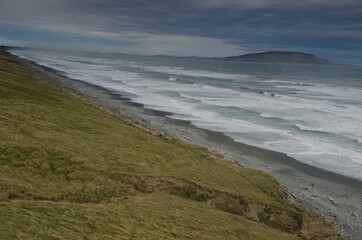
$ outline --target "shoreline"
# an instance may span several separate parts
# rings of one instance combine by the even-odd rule
[[[119,93],[113,92],[98,86],[61,76],[59,72],[15,56],[24,64],[34,70],[37,75],[45,78],[45,81],[54,83],[67,90],[88,99],[92,103],[118,114],[123,118],[137,123],[142,126],[159,132],[163,132],[184,142],[206,147],[212,152],[222,154],[225,159],[236,162],[241,165],[263,171],[275,177],[293,202],[304,206],[308,209],[326,218],[345,239],[358,239],[362,234],[362,224],[361,220],[362,214],[362,182],[357,180],[323,170],[297,161],[284,154],[258,148],[235,142],[231,138],[219,133],[194,127],[190,122],[168,118],[168,113],[144,108],[141,104],[133,103],[125,96]],[[333,204],[329,197],[333,198],[339,205]]]

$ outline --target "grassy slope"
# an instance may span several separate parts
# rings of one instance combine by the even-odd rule
[[[117,180],[116,175],[122,173],[135,175],[166,176],[181,177],[203,186],[236,194],[243,197],[249,201],[263,203],[295,211],[302,211],[283,200],[278,191],[278,183],[270,176],[262,172],[240,167],[209,153],[203,148],[182,143],[174,139],[163,137],[121,119],[115,115],[89,103],[85,100],[70,94],[55,86],[45,83],[33,76],[32,72],[16,62],[0,49],[0,237],[7,238],[36,239],[40,238],[79,239],[83,236],[96,239],[113,238],[193,238],[197,237],[214,238],[236,238],[241,236],[245,239],[294,239],[295,237],[259,223],[215,209],[203,203],[164,193],[145,194],[133,192],[130,186]],[[37,201],[33,199],[50,198],[71,193],[83,189],[81,196],[74,196],[73,201]]]

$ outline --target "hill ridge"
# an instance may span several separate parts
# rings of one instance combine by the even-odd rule
[[[280,63],[293,63],[316,64],[324,64],[329,65],[333,63],[325,59],[319,58],[312,54],[308,53],[288,51],[271,51],[267,52],[253,53],[235,56],[225,57],[226,60],[241,61],[259,62]]]

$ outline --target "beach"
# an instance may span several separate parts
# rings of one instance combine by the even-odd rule
[[[167,117],[168,113],[145,108],[140,104],[131,102],[125,95],[107,90],[103,88],[62,76],[52,69],[42,67],[26,60],[19,59],[26,65],[35,71],[35,73],[49,82],[57,84],[63,88],[87,99],[92,103],[118,114],[123,118],[134,122],[142,126],[159,132],[176,138],[184,142],[207,147],[210,152],[221,154],[226,159],[237,163],[242,166],[253,168],[270,174],[278,180],[284,190],[292,201],[326,218],[345,239],[358,239],[362,234],[362,185],[360,181],[304,164],[293,159],[283,154],[235,142],[230,138],[220,133],[198,128],[186,121],[178,120]]]

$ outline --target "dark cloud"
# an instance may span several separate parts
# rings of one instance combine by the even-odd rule
[[[86,39],[106,45],[110,44],[116,46],[118,40],[121,46],[127,46],[150,47],[155,50],[158,41],[171,45],[175,44],[174,52],[184,52],[180,47],[177,51],[177,44],[182,45],[181,40],[192,44],[192,39],[196,41],[195,46],[201,41],[207,39],[209,44],[213,43],[225,47],[225,55],[232,51],[247,52],[274,50],[295,50],[302,49],[306,51],[327,56],[326,52],[338,50],[339,58],[343,57],[343,48],[346,54],[353,48],[362,55],[362,50],[358,43],[362,41],[362,0],[306,0],[302,1],[278,0],[168,0],[105,0],[101,1],[95,0],[1,0],[0,5],[0,38],[11,40],[9,31],[24,30],[47,31],[51,34],[61,35],[65,38],[73,37]],[[195,52],[195,55],[206,54]]]

